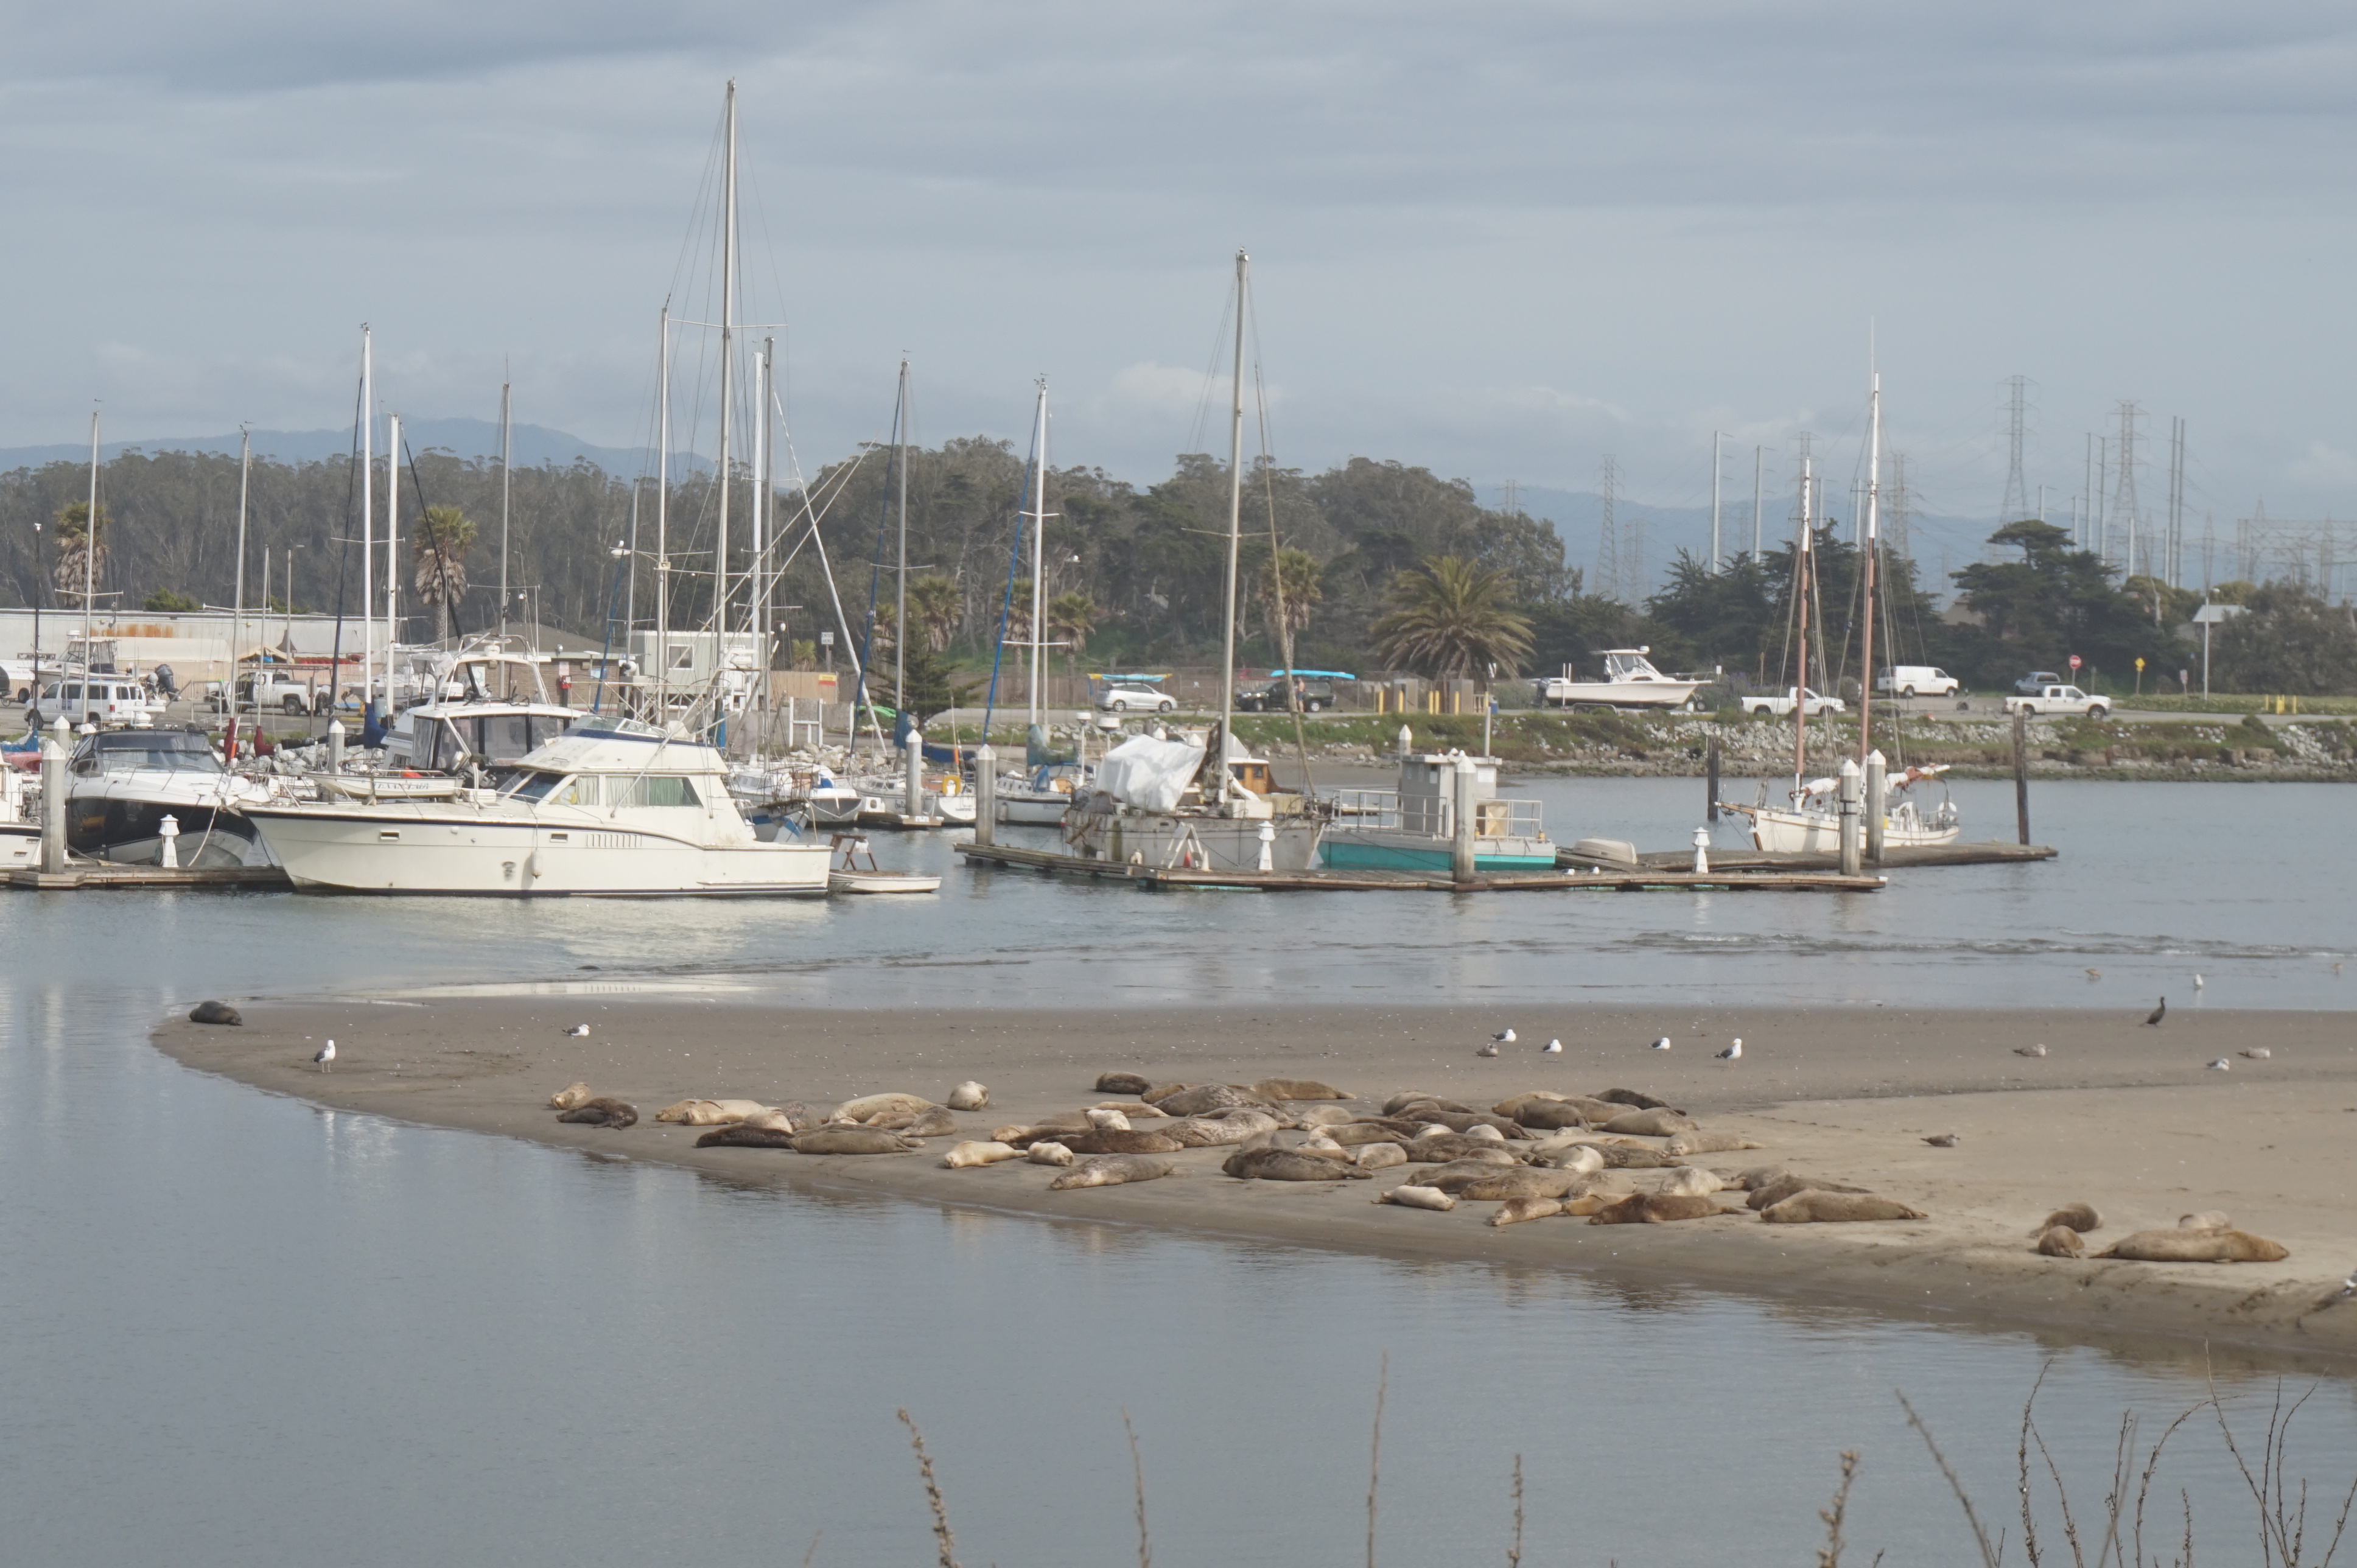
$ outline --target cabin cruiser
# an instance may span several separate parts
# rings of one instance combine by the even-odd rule
[[[1299,794],[1275,789],[1270,765],[1222,729],[1219,753],[1227,766],[1211,765],[1211,741],[1135,737],[1111,750],[1099,761],[1093,787],[1076,796],[1061,820],[1067,853],[1077,856],[1171,869],[1297,872],[1313,868],[1329,818]]]
[[[1028,774],[1011,772],[1000,778],[996,791],[996,819],[1001,824],[1016,826],[1058,826],[1077,794],[1085,790],[1093,772],[1090,767],[1075,762],[1048,762]]]
[[[38,866],[40,863],[41,824],[29,808],[27,772],[11,763],[0,763],[0,870]]]
[[[99,730],[81,736],[69,764],[67,840],[70,852],[86,857],[130,865],[161,865],[167,838],[173,838],[176,864],[188,868],[271,865],[252,822],[242,814],[243,806],[267,800],[274,794],[273,784],[229,772],[200,731],[177,729]]]
[[[423,677],[433,697],[402,711],[385,734],[386,765],[393,771],[412,770],[456,774],[468,768],[508,766],[563,733],[580,713],[550,701],[541,672],[541,661],[510,638],[489,637],[470,641],[454,653],[428,656]]]
[[[1391,869],[1447,874],[1453,868],[1454,835],[1460,799],[1459,773],[1468,774],[1475,872],[1554,870],[1556,848],[1543,830],[1543,806],[1537,801],[1498,798],[1499,759],[1455,753],[1403,755],[1396,791],[1353,790],[1342,792],[1339,820],[1327,831],[1321,847],[1325,865],[1334,869]]]
[[[489,787],[458,789],[447,800],[272,804],[246,809],[271,851],[299,890],[515,896],[724,896],[824,894],[828,887],[830,851],[818,843],[761,842],[728,791],[728,766],[715,746],[638,721],[587,719],[490,777]]]
[[[1566,664],[1561,676],[1534,681],[1534,698],[1543,706],[1671,709],[1685,705],[1704,682],[1674,679],[1660,672],[1649,660],[1650,647],[1603,650],[1604,679],[1599,682],[1577,681],[1571,665]]]

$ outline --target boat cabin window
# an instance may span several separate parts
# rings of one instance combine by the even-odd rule
[[[1274,789],[1271,765],[1259,761],[1236,761],[1230,764],[1232,773],[1237,781],[1253,793],[1265,796]]]
[[[566,782],[563,776],[535,769],[519,769],[514,784],[505,791],[509,798],[533,801],[548,800],[560,783]]]
[[[610,777],[604,780],[604,803],[608,806],[694,808],[703,804],[693,779],[682,776],[650,775],[636,777]]]
[[[183,731],[132,731],[88,736],[72,764],[76,774],[90,776],[104,770],[144,768],[194,771],[213,774],[224,771],[205,736]]]

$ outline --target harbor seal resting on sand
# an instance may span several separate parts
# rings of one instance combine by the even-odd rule
[[[618,1130],[635,1125],[639,1118],[635,1107],[618,1099],[598,1096],[560,1113],[556,1119],[561,1122],[603,1126]]]
[[[1529,1130],[1543,1132],[1574,1128],[1585,1130],[1600,1123],[1617,1112],[1609,1111],[1600,1117],[1581,1104],[1559,1101],[1529,1100],[1522,1103],[1511,1115],[1516,1124]]]
[[[1642,1110],[1667,1109],[1668,1102],[1635,1090],[1616,1088],[1608,1090],[1593,1097],[1597,1100]]]
[[[890,1131],[856,1126],[828,1125],[792,1135],[791,1146],[799,1153],[813,1155],[888,1155],[906,1152],[920,1147]]]
[[[986,1108],[989,1102],[989,1091],[985,1086],[975,1080],[968,1080],[954,1087],[945,1102],[952,1111],[971,1112]]]
[[[733,1146],[782,1148],[791,1149],[793,1134],[791,1131],[752,1126],[740,1122],[716,1127],[698,1137],[695,1147]]]
[[[1109,1071],[1100,1075],[1094,1085],[1094,1091],[1098,1093],[1143,1096],[1152,1086],[1150,1079],[1135,1073],[1117,1071]]]
[[[1220,1113],[1182,1118],[1154,1131],[1176,1139],[1182,1147],[1204,1147],[1234,1145],[1264,1133],[1277,1131],[1281,1125],[1276,1118],[1265,1112],[1240,1109]]]
[[[1600,1208],[1589,1217],[1591,1224],[1663,1223],[1712,1217],[1741,1211],[1723,1208],[1709,1197],[1639,1193]]]
[[[1074,1164],[1077,1157],[1072,1150],[1063,1144],[1050,1141],[1032,1143],[1028,1153],[1028,1163],[1068,1168]]]
[[[1082,1133],[1062,1134],[1050,1141],[1060,1143],[1076,1155],[1099,1155],[1169,1154],[1179,1152],[1189,1145],[1163,1132],[1146,1132],[1126,1129],[1097,1129]]]
[[[1737,1185],[1748,1192],[1757,1190],[1783,1179],[1792,1173],[1781,1165],[1748,1168],[1738,1173],[1736,1179]]]
[[[1470,1112],[1474,1108],[1424,1090],[1405,1090],[1392,1096],[1383,1104],[1383,1114],[1394,1117],[1410,1106],[1427,1103],[1437,1109],[1457,1112]]]
[[[1689,1165],[1682,1165],[1669,1169],[1660,1180],[1655,1191],[1664,1195],[1707,1196],[1722,1190],[1727,1184],[1715,1173]]]
[[[1541,1145],[1534,1157],[1554,1168],[1572,1171],[1584,1175],[1606,1168],[1606,1161],[1602,1151],[1590,1144],[1567,1143],[1552,1146]]]
[[[1337,1143],[1346,1146],[1378,1144],[1401,1144],[1406,1140],[1399,1133],[1378,1122],[1350,1122],[1340,1123],[1311,1122],[1313,1127]]]
[[[1468,1157],[1484,1159],[1500,1164],[1520,1164],[1517,1155],[1506,1144],[1497,1140],[1472,1137],[1458,1133],[1440,1132],[1416,1139],[1405,1146],[1410,1159],[1421,1163],[1444,1163]]]
[[[1533,1197],[1512,1198],[1503,1203],[1488,1222],[1492,1227],[1501,1227],[1563,1214],[1564,1203],[1560,1199]]]
[[[202,1025],[242,1026],[242,1015],[233,1007],[222,1002],[209,999],[200,1002],[187,1015],[190,1022]]]
[[[1404,1149],[1393,1143],[1370,1143],[1358,1147],[1355,1162],[1361,1169],[1377,1170],[1407,1164],[1407,1157]]]
[[[1605,1169],[1656,1169],[1672,1167],[1679,1162],[1660,1150],[1644,1146],[1590,1141],[1575,1145],[1595,1150]]]
[[[689,1099],[676,1102],[657,1112],[653,1118],[658,1122],[701,1126],[717,1125],[742,1122],[748,1115],[768,1109],[759,1101],[745,1100]]]
[[[2128,1235],[2097,1256],[2102,1258],[2159,1262],[2263,1262],[2282,1261],[2289,1256],[2288,1250],[2273,1240],[2232,1229],[2203,1230],[2176,1229],[2140,1231]]]
[[[1663,1153],[1673,1157],[1704,1154],[1756,1150],[1765,1145],[1740,1134],[1729,1132],[1695,1131],[1680,1133],[1671,1138],[1663,1147]]]
[[[1667,1108],[1627,1112],[1604,1123],[1601,1131],[1613,1134],[1664,1137],[1695,1130],[1697,1125],[1693,1120]]]
[[[1116,1110],[1103,1108],[1090,1108],[1084,1113],[1091,1128],[1097,1131],[1115,1130],[1131,1131],[1131,1124],[1125,1113]]]
[[[2103,1219],[2093,1205],[2083,1202],[2074,1202],[2059,1208],[2048,1215],[2029,1234],[2037,1237],[2056,1227],[2066,1228],[2083,1236],[2102,1228]]]
[[[1206,1084],[1178,1090],[1168,1095],[1143,1097],[1172,1117],[1194,1116],[1207,1112],[1231,1109],[1266,1109],[1265,1102],[1250,1090],[1229,1084]]]
[[[900,1112],[918,1113],[935,1108],[933,1102],[917,1095],[897,1092],[887,1092],[857,1098],[837,1105],[830,1120],[862,1124],[878,1116]]]
[[[557,1110],[569,1110],[584,1103],[594,1097],[586,1080],[577,1080],[550,1097],[549,1107]]]
[[[2204,1211],[2180,1216],[2178,1224],[2178,1229],[2191,1230],[2218,1230],[2232,1228],[2231,1218],[2222,1211]]]
[[[1005,1144],[993,1141],[964,1141],[955,1145],[942,1157],[942,1166],[952,1169],[977,1168],[1024,1157],[1024,1152]]]
[[[742,1125],[791,1132],[808,1131],[820,1124],[821,1120],[815,1112],[801,1102],[789,1101],[779,1106],[767,1107],[745,1117]]]
[[[953,1115],[946,1107],[935,1106],[911,1116],[893,1115],[875,1119],[868,1125],[887,1130],[900,1132],[904,1136],[913,1138],[931,1138],[949,1135],[958,1131]]]
[[[1318,1080],[1278,1078],[1261,1079],[1251,1086],[1254,1092],[1270,1100],[1280,1101],[1347,1101],[1355,1098],[1351,1094]]]
[[[1361,1169],[1347,1160],[1340,1160],[1302,1150],[1266,1147],[1237,1151],[1222,1165],[1223,1174],[1243,1180],[1328,1181],[1345,1179],[1372,1179],[1372,1172]]]
[[[1049,1190],[1063,1190],[1132,1183],[1161,1178],[1171,1174],[1175,1167],[1170,1160],[1136,1155],[1111,1155],[1085,1158],[1050,1182]]]
[[[1169,1113],[1141,1101],[1124,1100],[1099,1102],[1083,1110],[1104,1110],[1120,1112],[1134,1123],[1141,1120],[1169,1119]]]
[[[1474,1183],[1492,1180],[1526,1169],[1519,1165],[1467,1159],[1451,1162],[1417,1174],[1415,1185],[1429,1187],[1454,1194]]]
[[[1747,1202],[1750,1208],[1763,1211],[1773,1205],[1805,1191],[1813,1190],[1832,1193],[1862,1193],[1865,1189],[1846,1184],[1793,1174],[1788,1174],[1764,1186],[1752,1189]]]
[[[2066,1225],[2055,1224],[2039,1233],[2035,1251],[2039,1255],[2076,1259],[2084,1257],[2084,1243],[2079,1232]]]
[[[1410,1184],[1394,1187],[1378,1195],[1374,1201],[1379,1204],[1386,1204],[1439,1211],[1452,1210],[1457,1205],[1456,1197],[1430,1187]]]
[[[1773,1224],[1820,1223],[1921,1219],[1929,1216],[1901,1202],[1877,1194],[1806,1190],[1760,1209],[1761,1220]]]
[[[1457,1195],[1466,1201],[1505,1201],[1521,1198],[1548,1198],[1558,1202],[1581,1189],[1585,1177],[1578,1173],[1526,1167],[1499,1168],[1477,1176],[1457,1187]]]

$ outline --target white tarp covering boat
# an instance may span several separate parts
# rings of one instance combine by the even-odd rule
[[[1167,812],[1175,809],[1201,768],[1206,746],[1137,736],[1110,751],[1098,762],[1095,787],[1117,801],[1145,811]]]

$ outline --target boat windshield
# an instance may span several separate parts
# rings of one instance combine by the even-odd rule
[[[1661,678],[1659,672],[1642,653],[1628,650],[1607,651],[1604,658],[1607,681],[1614,682],[1636,680],[1656,680]]]
[[[535,801],[546,800],[565,779],[565,775],[534,768],[516,768],[512,774],[499,784],[500,792],[506,798]]]
[[[186,731],[134,731],[104,733],[88,737],[76,763],[76,770],[84,773],[140,768],[188,771],[217,774],[225,770],[204,736]]]

